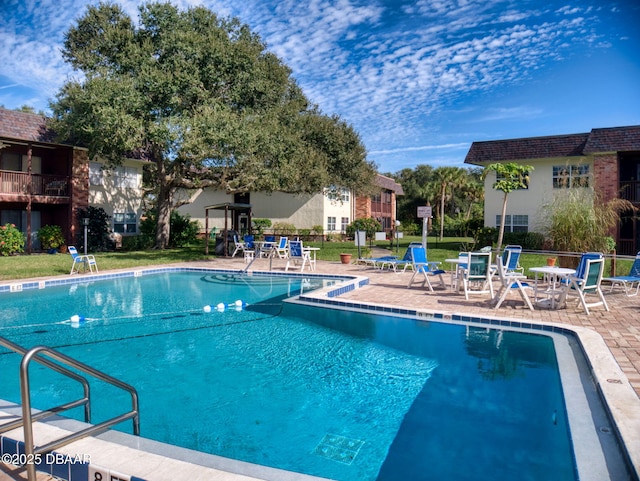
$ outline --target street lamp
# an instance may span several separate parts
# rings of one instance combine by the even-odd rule
[[[82,218],[82,222],[84,227],[84,255],[87,255],[87,233],[90,220],[90,218]]]
[[[396,245],[396,251],[398,254],[399,250],[399,241],[398,228],[400,227],[401,223],[399,220],[395,220],[395,227]]]

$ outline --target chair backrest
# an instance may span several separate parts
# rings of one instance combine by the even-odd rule
[[[276,237],[273,235],[265,235],[264,238],[265,242],[275,242]]]
[[[412,262],[414,266],[423,266],[427,264],[427,260],[426,251],[421,245],[420,247],[410,247],[411,253]]]
[[[504,249],[502,256],[502,264],[505,268],[507,272],[515,270],[519,267],[519,258],[522,251],[522,247],[518,245],[507,245]]]
[[[490,273],[491,253],[489,252],[470,252],[468,255],[469,263],[466,271],[469,279],[484,279],[488,278]]]
[[[638,252],[636,256],[633,264],[630,270],[629,275],[631,277],[640,277],[640,252]]]
[[[458,263],[458,268],[465,269],[466,269],[469,263],[469,252],[459,252],[458,257],[459,262]]]
[[[587,260],[594,259],[603,259],[603,254],[595,252],[586,252],[588,253],[583,253],[576,269],[575,277],[584,278],[587,265]]]
[[[247,248],[252,249],[254,248],[254,236],[252,235],[245,235],[243,238]]]
[[[302,258],[303,256],[303,245],[302,241],[291,241],[289,244],[289,256],[292,258]]]
[[[604,267],[604,257],[599,258],[588,258],[585,262],[584,274],[582,278],[583,280],[580,286],[583,291],[593,290],[599,287],[603,275]]]
[[[286,237],[280,237],[278,248],[281,249],[285,249],[287,246],[288,238]]]
[[[400,260],[410,262],[412,261],[412,248],[417,247],[422,247],[422,243],[418,242],[411,242],[408,247],[404,254],[403,258]]]
[[[79,255],[75,246],[68,246],[68,251],[69,253],[72,257],[75,260]]]

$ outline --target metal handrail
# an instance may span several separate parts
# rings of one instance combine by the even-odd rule
[[[22,407],[22,419],[9,424],[19,423],[23,425],[26,460],[34,460],[36,455],[46,453],[77,440],[105,430],[114,425],[130,419],[133,421],[133,432],[136,436],[140,434],[138,393],[134,387],[55,350],[44,346],[37,346],[27,351],[19,346],[4,338],[0,337],[0,344],[24,355],[20,364],[20,384]],[[73,433],[38,447],[34,447],[33,422],[50,414],[85,404],[85,415],[91,412],[86,410],[90,403],[88,387],[88,383],[85,378],[46,358],[41,355],[46,355],[56,361],[67,365],[109,384],[126,391],[130,394],[132,403],[132,410],[98,424]],[[29,377],[29,366],[31,361],[35,361],[71,378],[78,380],[82,379],[82,385],[86,386],[85,398],[65,404],[41,413],[31,414],[31,397]],[[28,481],[36,481],[36,471],[34,463],[26,463]]]
[[[91,423],[90,390],[90,386],[86,378],[62,366],[47,359],[40,359],[42,364],[59,373],[77,381],[82,385],[84,396],[79,399],[32,415],[32,420],[35,421],[53,414],[72,409],[80,406],[84,406],[84,419],[86,423]],[[0,344],[11,351],[24,355],[27,354],[28,350],[0,336]],[[9,431],[23,425],[24,419],[20,418],[14,421],[0,425],[0,433]]]

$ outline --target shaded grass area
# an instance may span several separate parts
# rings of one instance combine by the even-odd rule
[[[100,270],[121,269],[194,261],[215,260],[215,255],[205,255],[203,242],[189,247],[161,250],[102,252],[94,254]],[[68,254],[33,254],[4,257],[0,257],[0,281],[61,275],[69,274],[73,258]],[[459,252],[473,249],[470,239],[460,238],[446,238],[441,241],[434,237],[428,237],[428,260],[442,262],[445,269],[452,267],[443,262],[446,258],[456,257]],[[358,257],[358,249],[353,241],[343,242],[328,242],[305,242],[305,245],[321,248],[316,255],[319,260],[339,262],[341,253],[351,253],[354,260]],[[421,242],[421,236],[408,236],[392,244],[388,241],[373,242],[360,249],[361,257],[370,257],[372,253],[385,250],[387,255],[403,256],[410,242]],[[526,253],[521,256],[521,264],[529,276],[533,277],[528,269],[532,267],[546,265],[547,254],[532,254]],[[616,264],[617,275],[627,275],[633,261],[619,259]],[[607,260],[605,276],[611,275],[610,270],[611,261]]]

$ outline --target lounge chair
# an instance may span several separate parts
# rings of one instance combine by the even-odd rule
[[[402,272],[405,272],[408,267],[413,267],[412,256],[412,249],[418,247],[423,247],[421,242],[411,242],[408,247],[402,259],[395,258],[386,260],[379,262],[380,268],[381,269],[387,268],[391,269],[395,272],[397,272],[399,268],[402,268]]]
[[[412,260],[413,274],[408,284],[408,288],[411,288],[414,280],[418,274],[422,274],[424,277],[423,286],[427,285],[430,291],[433,292],[433,287],[429,278],[433,276],[438,276],[441,284],[444,288],[446,286],[442,276],[447,272],[439,268],[440,262],[431,262],[427,260],[426,249],[421,246],[419,247],[411,247],[411,256]]]
[[[598,253],[587,253],[582,255],[581,260],[575,275],[569,276],[564,284],[559,301],[561,305],[566,304],[567,297],[575,294],[587,314],[589,314],[589,307],[594,307],[602,305],[607,312],[609,309],[600,286],[604,269],[604,257]],[[586,297],[589,294],[598,296],[599,300],[588,303]]]
[[[72,246],[68,246],[68,253],[72,256],[73,260],[72,269],[71,267],[70,275],[80,272],[80,267],[82,267],[84,273],[88,268],[90,272],[93,272],[94,266],[96,272],[99,272],[97,264],[94,256],[89,254],[87,255],[82,255],[78,254],[76,247]]]
[[[508,293],[514,290],[517,290],[523,300],[530,310],[535,310],[526,291],[528,289],[534,290],[526,281],[526,276],[515,271],[508,271],[506,266],[502,261],[503,257],[499,257],[496,267],[500,283],[500,288],[494,298],[496,301],[494,309],[498,309],[506,297]]]
[[[613,291],[614,287],[622,286],[626,295],[629,297],[638,295],[640,288],[640,252],[638,252],[628,275],[626,276],[618,276],[603,278],[603,281],[611,282],[610,291]],[[634,284],[635,286],[635,293],[634,290]]]

